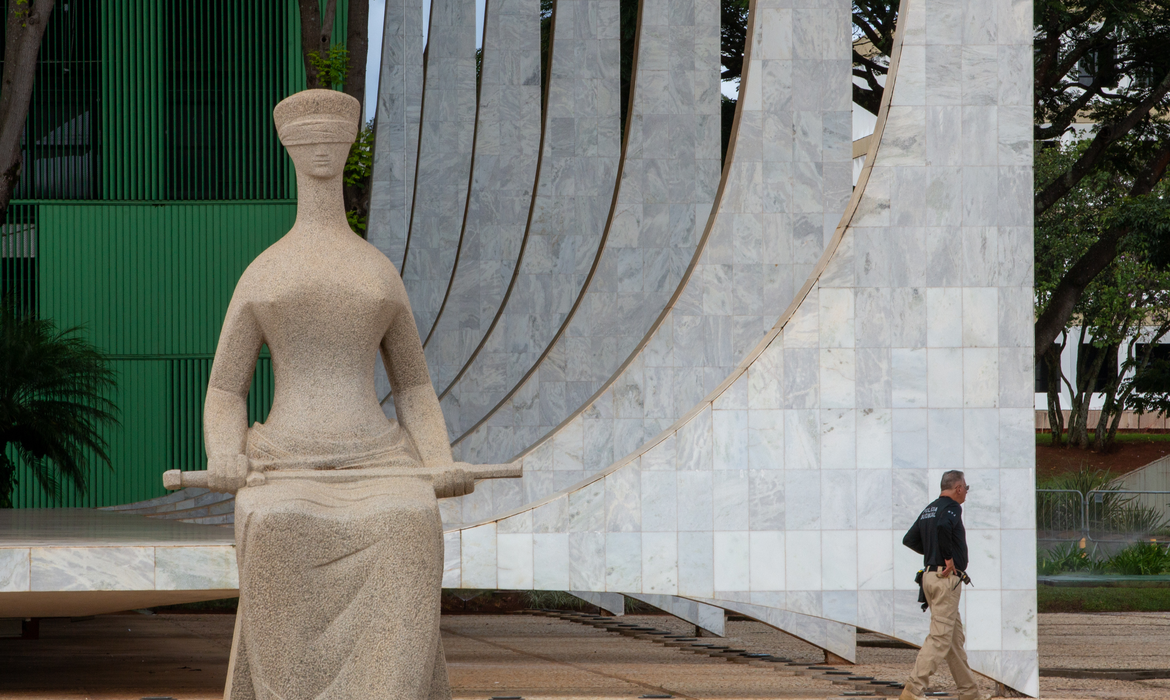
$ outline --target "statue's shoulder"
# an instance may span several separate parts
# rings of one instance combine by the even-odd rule
[[[372,244],[362,238],[357,238],[357,245],[365,261],[380,278],[390,280],[400,286],[402,284],[400,275],[396,267],[384,253]]]

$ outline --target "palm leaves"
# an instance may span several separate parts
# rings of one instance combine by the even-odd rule
[[[16,463],[9,455],[10,444],[19,460],[27,465],[41,488],[54,500],[59,500],[62,478],[84,495],[90,458],[96,458],[112,469],[105,439],[100,435],[99,428],[117,423],[115,405],[105,397],[115,386],[114,372],[107,367],[104,355],[74,328],[58,331],[52,321],[21,315],[12,304],[3,304],[0,310],[0,507],[12,508],[12,494],[17,484]]]

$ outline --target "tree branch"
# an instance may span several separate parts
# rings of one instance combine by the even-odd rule
[[[1170,70],[1161,81],[1140,104],[1131,111],[1124,119],[1100,128],[1090,145],[1072,167],[1051,182],[1035,196],[1034,215],[1039,216],[1070,191],[1086,176],[1093,171],[1109,146],[1129,133],[1142,119],[1146,118],[1154,107],[1170,90]]]
[[[1090,282],[1116,258],[1120,244],[1131,231],[1130,226],[1122,225],[1107,229],[1070,268],[1054,289],[1047,305],[1037,319],[1035,326],[1035,354],[1041,358],[1068,321],[1076,304]],[[1128,193],[1131,197],[1149,194],[1164,175],[1170,163],[1170,144],[1165,144],[1151,159],[1135,180]]]

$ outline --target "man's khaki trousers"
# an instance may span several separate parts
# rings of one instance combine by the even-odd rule
[[[969,667],[964,647],[965,635],[958,609],[962,586],[960,579],[955,574],[943,579],[938,572],[923,572],[923,586],[931,615],[931,621],[929,633],[917,657],[911,676],[905,685],[905,689],[916,696],[921,696],[940,663],[945,659],[956,683],[961,699],[978,698],[980,692],[973,673]]]

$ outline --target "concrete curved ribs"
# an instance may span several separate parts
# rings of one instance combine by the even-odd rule
[[[471,357],[499,308],[516,265],[530,209],[540,139],[541,86],[539,0],[491,0],[485,9],[484,45],[472,177],[461,241],[448,295],[429,339],[425,328],[419,326],[436,390],[449,386],[459,368]]]
[[[551,67],[538,183],[519,267],[495,324],[469,362],[457,369],[440,365],[435,372],[441,376],[458,375],[440,396],[452,434],[459,435],[463,424],[473,424],[501,399],[541,354],[569,312],[593,264],[600,245],[615,186],[619,156],[619,4],[617,0],[558,0],[554,10]]]
[[[468,192],[476,108],[476,49],[474,0],[432,0],[427,41],[419,142],[410,226],[401,272],[420,335],[426,338],[437,316],[450,280],[458,251]]]
[[[457,449],[478,459],[508,460],[536,441],[582,405],[627,359],[661,316],[696,253],[712,207],[719,178],[720,119],[719,78],[719,6],[716,0],[644,3],[632,85],[632,105],[627,131],[628,140],[617,192],[597,267],[570,319],[527,378],[468,432],[456,438]],[[612,461],[611,452],[597,464],[598,469]]]
[[[852,643],[835,632],[855,625],[921,644],[930,619],[918,609],[913,574],[920,562],[899,540],[948,468],[963,468],[972,487],[966,511],[974,587],[964,597],[968,654],[974,669],[1034,697],[1038,691],[1035,598],[1034,462],[1031,381],[1031,3],[1026,0],[903,0],[886,101],[855,195],[828,248],[774,328],[715,388],[665,430],[606,469],[576,484],[495,518],[449,532],[444,586],[542,588],[681,596],[753,615],[831,649]],[[748,111],[781,77],[785,36],[795,57],[804,42],[834,50],[815,39],[828,14],[849,9],[784,9],[756,0],[736,149],[721,196],[719,219],[734,197],[767,196],[766,180],[739,180],[735,169],[796,133],[796,149],[812,149],[808,131],[754,128]],[[523,460],[526,470],[580,472],[583,439],[570,422]],[[745,237],[745,252],[766,247],[774,236]],[[692,347],[719,336],[714,326],[692,336]],[[804,99],[794,82],[791,100]],[[756,137],[760,151],[743,148]]]
[[[371,180],[370,208],[367,225],[367,240],[388,256],[400,273],[406,244],[418,151],[418,132],[421,107],[422,81],[422,0],[389,0],[386,5],[380,73],[375,140],[376,145]]]

